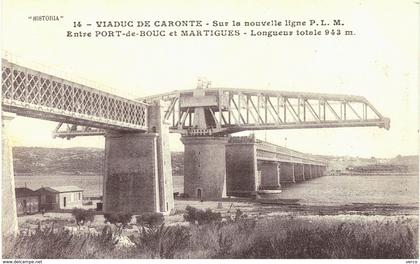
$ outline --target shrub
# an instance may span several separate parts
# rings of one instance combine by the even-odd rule
[[[197,213],[198,209],[194,207],[188,206],[185,208],[186,212],[183,216],[184,220],[191,223],[195,223],[197,217]]]
[[[186,213],[185,212],[185,210],[176,209],[172,209],[170,213],[170,215],[178,215]]]
[[[74,208],[72,211],[72,215],[73,215],[76,221],[77,225],[83,225],[88,222],[90,221],[91,223],[94,219],[94,213],[92,210],[88,210],[79,208]]]
[[[101,236],[87,235],[89,234],[79,235],[73,234],[67,230],[59,229],[52,227],[47,227],[43,229],[35,229],[33,233],[29,235],[23,235],[21,234],[16,237],[10,237],[3,240],[3,258],[24,259],[43,259],[78,258],[105,258],[117,257],[113,251],[114,245],[112,241],[108,241]]]
[[[189,206],[186,207],[186,212],[183,216],[185,220],[191,223],[198,223],[199,225],[213,223],[220,223],[222,218],[220,213],[212,212],[212,210],[208,208],[209,209],[203,210],[199,209]]]
[[[418,258],[418,251],[415,246],[419,238],[412,235],[417,232],[418,228],[413,229],[408,226],[403,228],[395,223],[361,223],[330,222],[326,220],[319,221],[315,220],[282,218],[281,217],[266,221],[265,226],[260,224],[253,233],[252,242],[243,247],[237,252],[235,257],[246,258],[332,258],[364,258],[368,259],[373,258],[379,258],[383,259],[394,258]]]
[[[161,249],[161,257],[166,258],[174,258],[175,253],[188,247],[190,238],[190,233],[189,228],[188,228],[184,226],[169,226],[167,230],[165,239],[163,241]]]
[[[237,222],[240,220],[240,219],[245,217],[243,213],[240,209],[236,209],[238,210],[236,211],[234,221]]]
[[[255,219],[250,219],[244,218],[237,221],[236,222],[237,226],[239,231],[243,231],[249,233],[253,232],[256,226],[256,222],[257,223]]]
[[[163,214],[159,213],[143,213],[143,214],[136,217],[136,221],[138,225],[149,227],[149,228],[159,226],[163,224],[164,223],[164,219]]]
[[[3,258],[24,259],[42,258],[40,259],[79,258],[294,258],[331,258],[335,259],[348,258],[377,258],[382,259],[387,258],[418,259],[418,220],[403,218],[396,221],[385,219],[380,221],[362,220],[350,221],[335,217],[317,217],[313,216],[299,217],[276,217],[259,219],[257,223],[252,219],[241,219],[236,222],[232,221],[224,225],[215,224],[180,226],[168,226],[162,225],[156,228],[147,228],[143,226],[139,233],[134,233],[130,239],[137,246],[124,248],[119,247],[118,243],[121,236],[116,236],[110,226],[105,226],[102,235],[93,235],[89,233],[75,232],[55,227],[54,222],[45,222],[37,228],[23,232],[15,236],[3,237]],[[188,211],[201,212],[206,212],[189,207]]]
[[[137,240],[133,237],[130,237],[136,245],[138,250],[143,251],[151,252],[153,258],[157,257],[162,258],[174,258],[176,253],[187,248],[189,244],[190,235],[189,228],[181,226],[171,226],[167,227],[163,224],[156,228],[149,228],[147,229],[143,227]]]
[[[119,213],[106,213],[104,214],[105,222],[109,222],[109,223],[117,225],[121,225],[122,228],[125,228],[131,220],[133,214],[129,213],[117,212]]]

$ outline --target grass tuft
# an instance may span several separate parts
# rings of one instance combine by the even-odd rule
[[[83,258],[304,258],[319,258],[323,259],[334,258],[374,258],[387,259],[391,258],[408,259],[418,259],[418,220],[404,217],[394,218],[385,217],[383,221],[357,220],[350,221],[346,218],[323,216],[303,216],[299,217],[281,216],[257,220],[241,217],[239,211],[234,221],[201,221],[199,225],[193,223],[186,226],[144,225],[139,228],[139,232],[134,232],[128,237],[124,237],[119,233],[108,228],[97,235],[73,232],[52,226],[44,228],[39,227],[33,232],[22,233],[16,237],[6,237],[3,241],[3,257],[16,259]],[[153,216],[149,220],[154,223],[161,222],[153,220],[161,218]],[[214,219],[209,213],[209,219]],[[128,241],[125,245],[122,241]]]

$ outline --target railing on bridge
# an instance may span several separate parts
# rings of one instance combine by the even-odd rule
[[[206,88],[202,97],[194,97],[194,90],[177,91],[170,93],[138,99],[148,103],[157,99],[169,102],[164,117],[165,121],[170,123],[170,129],[174,132],[193,135],[198,128],[194,126],[195,108],[204,108],[207,133],[212,135],[233,133],[246,130],[294,129],[303,128],[346,127],[373,126],[389,129],[389,119],[384,117],[375,109],[371,103],[361,96],[275,91],[225,88]],[[203,128],[199,128],[199,135],[203,135]]]
[[[111,129],[125,131],[147,131],[147,104],[137,101],[128,99],[108,93],[79,84],[45,73],[15,64],[3,59],[2,62],[2,106],[3,110],[15,113],[19,115],[38,118],[48,120],[81,125],[102,129]],[[98,131],[93,129],[84,129],[87,131]]]
[[[296,163],[302,163],[316,165],[326,166],[329,162],[327,160],[314,156],[310,154],[300,152],[283,147],[264,141],[256,139],[257,159],[262,160],[268,160],[285,162]]]
[[[381,128],[390,129],[390,118],[383,117],[368,100],[360,96],[314,93],[243,89],[221,88],[203,88],[198,94],[196,89],[178,91],[147,97],[140,98],[137,100],[146,103],[151,103],[157,100],[162,101],[166,108],[163,121],[169,125],[170,132],[184,135],[201,136],[221,136],[237,132],[250,130],[297,129],[309,128],[354,127],[376,126]],[[80,126],[68,126],[63,128],[60,124],[55,131],[54,136],[70,138],[81,135],[95,135],[104,134],[104,130]]]
[[[325,166],[328,164],[328,160],[306,153],[300,152],[276,145],[268,142],[257,139],[253,136],[242,136],[238,137],[237,136],[233,137],[229,137],[229,144],[256,144],[256,152],[257,160],[266,161],[288,162],[291,163],[300,163],[316,165]]]

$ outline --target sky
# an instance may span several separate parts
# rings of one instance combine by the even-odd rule
[[[2,54],[21,64],[38,66],[50,73],[68,76],[73,80],[87,83],[96,88],[132,98],[178,90],[195,88],[199,77],[203,77],[211,81],[213,87],[268,89],[274,90],[350,94],[364,96],[385,116],[391,119],[390,131],[374,127],[310,129],[301,129],[255,132],[257,138],[304,152],[329,155],[345,155],[365,157],[393,157],[397,155],[413,155],[418,153],[418,69],[419,55],[418,4],[414,1],[334,1],[330,0],[306,1],[219,1],[193,1],[187,0],[165,1],[67,1],[39,0],[35,1],[7,0],[2,2]],[[346,25],[342,28],[354,31],[354,36],[303,36],[260,38],[247,36],[216,38],[66,38],[66,30],[74,30],[72,22],[94,23],[98,20],[173,20],[196,19],[207,21],[259,21],[275,19],[281,21],[288,19],[298,21],[339,19]],[[51,134],[56,124],[52,122],[21,117],[17,117],[11,124],[10,133],[14,146],[66,147],[104,147],[104,137],[86,137],[69,140],[52,139]],[[27,18],[36,15],[51,15],[64,16],[60,21],[33,21]],[[181,151],[183,147],[178,135],[173,134],[170,143],[171,149]],[[243,132],[239,135],[245,135],[251,132]]]

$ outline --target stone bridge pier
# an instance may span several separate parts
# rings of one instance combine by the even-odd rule
[[[322,166],[320,169],[320,176],[324,176],[325,174],[326,166]]]
[[[311,165],[311,172],[312,178],[317,178],[318,176],[318,166],[316,165]]]
[[[295,163],[294,165],[294,169],[295,181],[297,182],[304,181],[306,180],[304,170],[304,164],[299,163]]]
[[[104,212],[128,212],[132,213],[153,212],[168,212],[174,208],[172,181],[171,159],[168,142],[169,132],[168,127],[162,123],[162,109],[158,103],[157,105],[148,106],[148,125],[149,131],[146,133],[138,133],[108,132],[105,136],[105,169],[103,193]]]
[[[184,192],[190,197],[212,199],[226,197],[226,168],[225,147],[228,141],[227,137],[197,136],[183,136],[181,139],[185,147],[184,152]]]
[[[313,179],[317,177],[316,165],[314,165],[310,164],[310,168],[311,178]]]
[[[274,190],[279,190],[281,186],[280,183],[280,168],[278,162],[274,162],[265,161],[261,162],[260,162],[259,166],[261,173],[261,189]]]
[[[287,184],[294,183],[296,182],[295,177],[295,167],[293,163],[285,162],[280,162],[279,167],[280,165],[280,181],[281,185],[283,183]]]
[[[256,156],[256,145],[252,142],[243,142],[239,144],[232,144],[228,143],[226,146],[226,178],[227,196],[247,197],[251,196],[255,196],[260,182],[258,182],[258,168]]]
[[[316,177],[320,177],[321,175],[321,166],[317,165],[316,168]]]
[[[309,164],[305,164],[303,165],[304,167],[304,176],[305,180],[312,179],[311,169],[311,165]]]
[[[15,192],[14,175],[13,166],[12,145],[11,141],[9,137],[9,132],[10,124],[16,115],[4,112],[2,112],[2,236],[16,235],[18,231],[17,212],[16,205]]]

